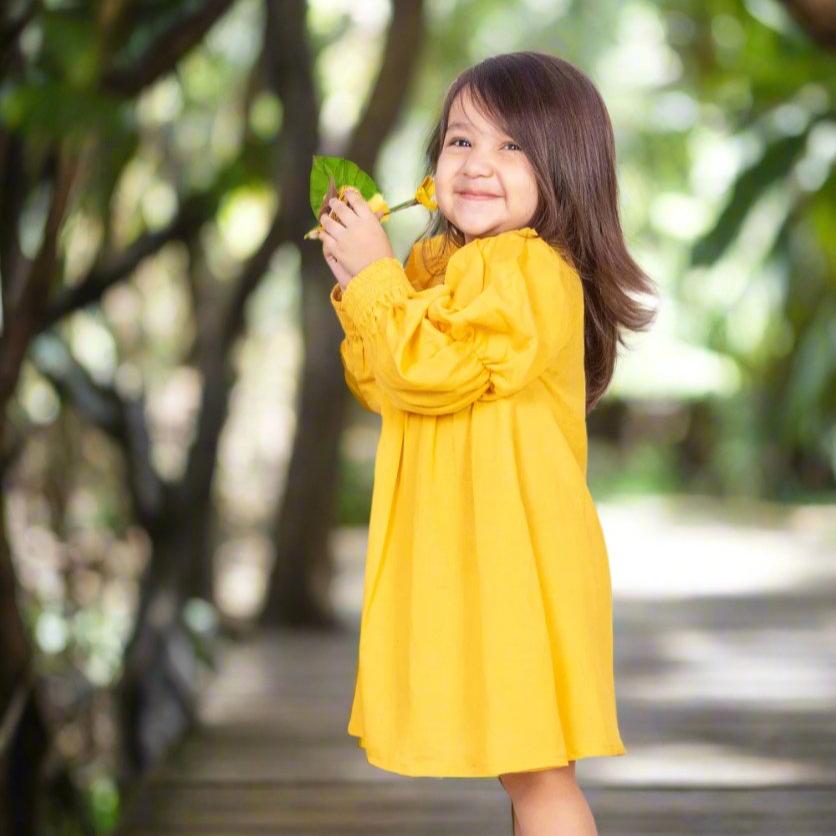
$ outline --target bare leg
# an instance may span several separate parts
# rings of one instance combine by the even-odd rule
[[[575,762],[571,760],[567,766],[533,771],[505,773],[498,778],[511,798],[516,816],[514,836],[597,836],[597,830],[591,810],[582,791],[575,780]]]
[[[512,826],[513,836],[521,836],[522,832],[518,817],[512,801],[511,802],[511,806]],[[498,777],[500,784],[504,786],[501,777]]]

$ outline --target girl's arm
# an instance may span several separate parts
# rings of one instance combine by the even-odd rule
[[[370,359],[359,333],[342,305],[340,284],[336,283],[332,289],[330,299],[345,334],[339,349],[344,371],[344,377],[348,387],[358,402],[369,411],[381,414],[381,392],[376,383]]]
[[[375,382],[370,360],[366,352],[359,332],[342,304],[341,287],[338,281],[331,290],[330,300],[345,334],[340,346],[340,351],[346,383],[353,395],[363,407],[370,412],[381,413],[380,401],[382,394]],[[421,289],[426,277],[417,266],[416,255],[418,247],[414,246],[403,268],[404,272],[414,289]]]
[[[514,230],[484,239],[477,239],[450,258],[444,283],[418,291],[412,286],[401,263],[393,257],[379,258],[357,273],[342,292],[341,308],[361,339],[365,368],[380,394],[401,410],[436,415],[454,412],[478,400],[490,400],[512,395],[536,379],[551,365],[566,342],[570,325],[570,308],[583,298],[570,291],[570,283],[579,281],[576,273],[547,242],[523,230]]]

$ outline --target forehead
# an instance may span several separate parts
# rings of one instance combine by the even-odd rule
[[[505,136],[504,131],[479,110],[468,91],[465,89],[457,94],[451,105],[448,117],[447,130],[458,129],[469,129],[490,135],[499,136]]]

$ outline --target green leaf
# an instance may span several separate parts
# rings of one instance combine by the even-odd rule
[[[696,266],[708,265],[719,259],[736,238],[748,214],[770,185],[786,175],[805,146],[809,130],[801,134],[781,138],[771,143],[757,162],[742,172],[733,185],[730,198],[713,227],[694,243],[691,254],[691,265]]]
[[[826,415],[833,416],[833,407],[836,402],[836,331],[832,326],[836,312],[836,303],[831,299],[824,298],[816,313],[800,335],[795,349],[780,417],[782,431],[787,438],[800,438],[814,445],[817,436],[822,439],[827,433],[828,422]]]
[[[136,130],[131,110],[116,98],[87,89],[77,89],[63,82],[47,78],[34,78],[6,89],[0,96],[0,122],[28,136],[42,135],[52,139],[83,138],[96,131],[109,138],[127,140]]]
[[[354,163],[344,158],[319,155],[314,155],[310,178],[310,200],[312,210],[317,222],[322,204],[329,187],[329,178],[333,178],[334,184],[336,188],[347,185],[357,188],[367,202],[380,191],[372,178]]]

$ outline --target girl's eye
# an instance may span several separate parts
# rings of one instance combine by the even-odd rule
[[[466,139],[461,137],[455,137],[449,141],[447,145],[454,146],[459,142],[470,142]],[[505,145],[512,145],[517,150],[522,150],[518,144],[508,141]]]

